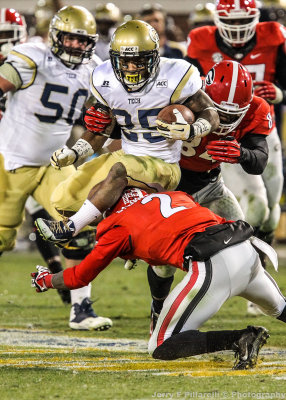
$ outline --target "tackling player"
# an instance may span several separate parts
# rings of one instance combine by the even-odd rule
[[[149,341],[149,351],[154,358],[167,360],[224,350],[234,350],[237,357],[233,370],[247,369],[255,367],[259,351],[269,335],[265,328],[251,326],[241,330],[234,330],[199,332],[199,328],[218,311],[225,301],[234,296],[240,296],[256,302],[266,314],[286,323],[286,306],[285,299],[273,278],[262,268],[260,260],[249,239],[253,240],[255,245],[268,252],[273,252],[272,248],[257,238],[251,237],[253,230],[248,223],[241,220],[233,223],[222,218],[196,203],[192,197],[182,192],[168,192],[148,194],[136,188],[126,190],[107,218],[98,224],[95,248],[80,264],[53,275],[45,267],[37,266],[38,272],[32,273],[32,284],[39,293],[52,288],[78,288],[93,280],[115,258],[131,259],[138,258],[155,265],[163,265],[168,264],[186,271],[186,276],[173,290],[166,299],[155,329]],[[273,253],[274,266],[278,267],[275,260],[276,253]]]
[[[286,34],[285,27],[276,22],[267,22],[259,23],[259,12],[254,0],[217,0],[214,15],[215,26],[205,26],[192,30],[189,34],[188,59],[199,68],[202,75],[206,74],[214,64],[223,60],[235,60],[244,64],[253,76],[255,88],[255,94],[262,97],[272,104],[285,103],[286,99],[286,46],[285,42]],[[270,243],[280,218],[280,209],[279,204],[283,183],[281,145],[274,122],[270,135],[267,139],[269,150],[269,161],[262,175],[264,186],[260,182],[257,187],[258,180],[247,174],[240,165],[233,166],[224,165],[223,173],[226,177],[226,184],[239,199],[249,223],[259,229],[259,236]],[[259,215],[261,218],[258,225],[257,219]],[[273,111],[273,104],[270,109]]]
[[[37,219],[37,225],[45,238],[56,241],[60,239],[65,243],[84,226],[98,217],[115,203],[126,186],[139,186],[150,192],[176,189],[180,179],[180,169],[178,164],[181,150],[181,140],[189,140],[206,135],[218,126],[218,115],[211,100],[201,89],[201,79],[197,69],[184,60],[167,59],[159,56],[159,39],[155,30],[147,22],[132,20],[120,26],[115,32],[111,41],[110,59],[94,69],[91,90],[100,105],[89,109],[85,117],[86,125],[89,130],[76,144],[72,149],[63,148],[53,154],[51,161],[55,167],[60,168],[74,163],[77,159],[92,153],[106,141],[106,127],[111,130],[115,122],[108,113],[110,109],[116,121],[116,126],[121,129],[122,150],[100,156],[80,166],[75,174],[58,186],[52,197],[52,201],[57,209],[72,213],[79,211],[67,221],[55,224],[43,219]],[[159,111],[171,103],[183,103],[196,113],[197,119],[193,125],[184,125],[183,131],[180,124],[172,126],[169,134],[174,140],[169,140],[157,132],[155,121]],[[88,200],[84,201],[88,194]]]
[[[267,164],[268,152],[267,139],[271,126],[270,108],[266,101],[252,94],[252,77],[245,67],[235,61],[223,61],[218,63],[209,71],[205,80],[205,91],[213,101],[220,117],[220,125],[215,131],[202,138],[198,138],[189,143],[184,142],[182,148],[182,155],[180,163],[182,176],[177,189],[191,194],[200,205],[207,207],[222,217],[235,220],[244,219],[244,215],[235,197],[224,183],[220,170],[221,163],[240,164],[244,171],[260,182],[262,173]],[[170,267],[161,268],[152,266],[147,271],[150,288],[153,301],[151,308],[151,332],[155,325],[165,299],[169,293],[173,279],[174,269]],[[256,307],[249,305],[248,309],[252,310]],[[261,215],[258,214],[257,219],[261,220]],[[238,178],[235,183],[239,184]]]
[[[32,195],[53,217],[58,218],[50,202],[50,193],[60,181],[68,177],[75,170],[72,166],[62,171],[57,171],[48,165],[50,154],[60,146],[63,146],[69,137],[75,120],[80,116],[83,105],[89,96],[89,81],[93,66],[89,62],[93,55],[97,37],[95,19],[84,7],[70,6],[61,9],[52,19],[49,30],[50,46],[40,43],[26,43],[15,46],[0,69],[0,98],[4,93],[8,93],[7,108],[0,124],[0,152],[4,159],[4,165],[1,169],[0,204],[0,252],[12,250],[14,246],[18,227],[22,224],[24,207],[28,196]],[[72,305],[70,319],[70,327],[74,329],[108,329],[112,324],[110,319],[96,316],[91,306],[90,295],[90,286],[72,293]],[[85,256],[93,246],[94,233],[90,231],[80,233],[63,252],[68,265],[72,265]]]

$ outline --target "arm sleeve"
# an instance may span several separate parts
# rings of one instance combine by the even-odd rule
[[[78,265],[64,270],[63,275],[65,285],[70,289],[74,289],[86,286],[90,282],[104,269],[109,265],[114,258],[127,253],[131,250],[128,231],[122,227],[118,226],[109,230],[100,238],[92,252]]]
[[[241,150],[240,163],[242,167],[246,172],[250,174],[257,175],[261,174],[264,170],[266,166],[268,158],[268,147],[266,139],[267,135],[249,134],[241,139]]]

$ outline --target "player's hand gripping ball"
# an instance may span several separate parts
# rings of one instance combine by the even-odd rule
[[[191,126],[195,120],[195,117],[192,111],[187,107],[183,105],[179,104],[174,104],[166,107],[161,110],[158,115],[156,121],[157,127],[157,131],[163,136],[170,139],[181,140],[188,140],[190,137],[190,130]]]

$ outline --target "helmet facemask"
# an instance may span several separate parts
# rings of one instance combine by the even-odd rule
[[[246,16],[238,17],[238,15],[230,16],[224,16],[215,14],[215,23],[217,26],[221,37],[228,43],[232,45],[242,45],[246,43],[254,36],[257,23],[259,22],[259,12],[254,16]]]
[[[27,33],[25,19],[18,12],[13,9],[0,8],[2,18],[0,24],[0,62],[5,59],[14,46],[25,42],[27,38]]]
[[[80,6],[66,6],[59,10],[51,20],[49,30],[49,35],[51,50],[64,64],[70,68],[88,62],[94,53],[96,43],[98,39],[98,34],[96,34],[96,23],[92,14],[86,9]]]
[[[218,135],[226,135],[234,131],[239,125],[249,109],[253,96],[253,88],[251,75],[247,69],[242,65],[235,61],[229,60],[225,60],[217,64],[216,63],[206,76],[204,89],[213,102],[220,118],[220,123],[218,128],[213,132]]]
[[[110,55],[112,66],[117,79],[121,82],[125,89],[129,92],[136,92],[141,90],[154,76],[157,70],[159,61],[159,55],[156,50],[145,52],[135,53],[131,55],[129,54],[120,55],[119,52],[115,52],[111,50]],[[131,71],[129,66],[128,63],[132,63],[135,67]]]
[[[88,35],[83,35],[75,33],[66,32],[59,30],[53,27],[50,31],[50,36],[52,43],[52,51],[61,61],[69,66],[75,66],[83,63],[87,63],[93,55],[98,37],[98,34],[93,37]],[[75,39],[81,44],[79,47],[65,46],[65,40],[70,40],[71,41]]]
[[[234,131],[241,122],[248,110],[250,106],[250,104],[243,108],[239,108],[239,104],[229,104],[222,102],[220,105],[214,102],[215,108],[217,109],[220,119],[219,127],[212,133],[219,135],[226,135]]]
[[[110,57],[114,73],[116,77],[121,83],[127,92],[137,92],[143,89],[155,76],[158,68],[160,58],[159,53],[159,37],[155,29],[146,22],[138,20],[130,20],[124,24],[120,25],[113,34],[110,44]]]

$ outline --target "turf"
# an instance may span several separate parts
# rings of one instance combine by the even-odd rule
[[[146,351],[117,351],[112,348],[114,339],[129,339],[130,342],[140,340],[148,341],[150,297],[146,276],[146,265],[141,262],[135,270],[129,271],[124,270],[122,261],[117,260],[98,276],[93,285],[92,298],[96,300],[94,307],[97,313],[112,318],[114,326],[106,332],[80,332],[70,330],[68,326],[69,307],[63,306],[55,290],[38,295],[30,286],[30,272],[34,271],[36,263],[41,263],[41,257],[36,253],[18,253],[12,252],[1,256],[0,279],[0,334],[15,335],[24,333],[33,340],[38,335],[47,335],[57,341],[59,337],[77,340],[97,340],[102,347],[103,339],[109,339],[108,347],[88,348],[78,346],[64,347],[53,347],[53,339],[44,346],[31,342],[18,345],[0,342],[0,400],[23,399],[109,399],[200,398],[286,398],[286,371],[285,358],[286,350],[285,325],[281,322],[264,316],[258,317],[250,317],[246,315],[246,304],[243,299],[235,298],[226,303],[215,317],[207,322],[201,330],[230,329],[240,329],[250,324],[263,325],[269,329],[271,336],[261,357],[261,361],[254,371],[231,371],[234,356],[230,353],[221,353],[195,357],[171,362],[153,361]],[[284,293],[286,292],[286,269],[281,262],[279,274],[269,269]],[[175,278],[176,283],[182,278],[183,273],[178,271]]]

